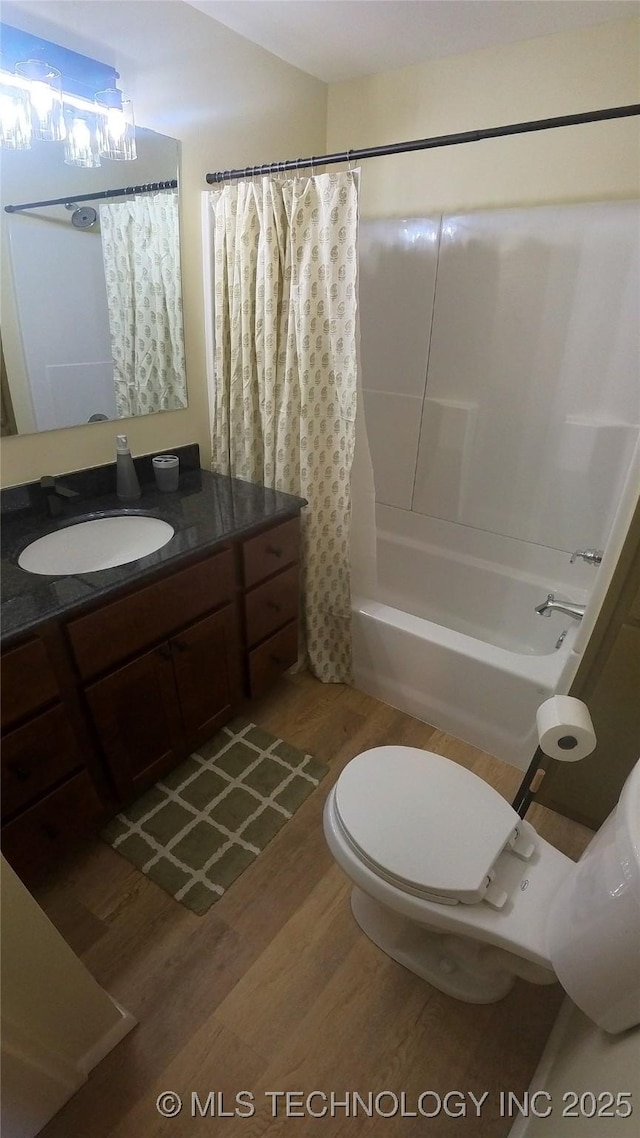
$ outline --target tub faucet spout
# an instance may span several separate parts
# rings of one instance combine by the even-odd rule
[[[535,612],[541,616],[550,617],[553,611],[557,611],[581,621],[585,611],[585,605],[567,601],[562,601],[556,600],[554,593],[549,593],[546,600],[535,607]]]

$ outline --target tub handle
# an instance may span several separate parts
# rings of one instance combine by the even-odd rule
[[[584,562],[597,566],[601,564],[605,551],[593,549],[581,550],[583,551],[578,550],[573,552],[570,558],[570,564],[573,564],[578,557],[583,559]]]

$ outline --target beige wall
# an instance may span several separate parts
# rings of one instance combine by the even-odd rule
[[[203,466],[210,460],[204,345],[200,200],[208,171],[325,151],[326,86],[177,0],[34,0],[22,3],[3,3],[3,20],[111,64],[121,72],[121,86],[133,97],[139,123],[182,140],[181,190],[184,300],[189,406],[187,410],[123,421],[134,455],[194,441],[200,443]],[[2,440],[2,485],[11,485],[38,478],[42,473],[57,473],[113,461],[116,429],[113,422]]]
[[[2,927],[2,1132],[15,1138],[27,1138],[36,1133],[86,1079],[89,1071],[134,1025],[136,1020],[117,1006],[84,967],[30,895],[9,865],[1,858]]]
[[[565,33],[454,57],[329,87],[328,151],[371,146],[640,102],[640,23],[624,20],[577,32]],[[638,118],[578,126],[363,162],[361,209],[364,216],[409,216],[421,213],[552,202],[633,197],[640,193],[640,146]]]

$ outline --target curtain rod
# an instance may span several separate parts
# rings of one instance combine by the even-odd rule
[[[178,184],[177,179],[155,182],[74,196],[70,195],[54,199],[4,206],[5,211],[11,213],[34,208],[57,205],[76,204],[80,202],[123,196],[168,189],[176,189]]]
[[[241,169],[220,171],[206,174],[206,181],[209,185],[266,174],[352,161],[462,144],[487,139],[605,120],[636,116],[640,114],[640,103],[626,106],[609,108],[593,111],[458,133],[368,148],[351,150],[303,159],[294,159]]]

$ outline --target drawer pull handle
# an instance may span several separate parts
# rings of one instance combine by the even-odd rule
[[[174,641],[174,643],[177,648],[179,652],[184,653],[189,650],[189,646],[185,642],[178,640]]]
[[[277,666],[282,666],[282,659],[279,655],[271,654],[270,659],[273,664]]]
[[[51,823],[42,823],[42,829],[46,837],[50,840],[56,840],[59,836],[59,830],[56,826]]]
[[[270,545],[267,548],[266,552],[271,555],[277,558],[282,558],[283,552],[281,548],[274,547]]]
[[[10,768],[18,781],[26,781],[33,775],[31,770],[21,765],[12,765]]]
[[[273,601],[270,600],[266,602],[266,607],[273,610],[279,613],[283,607],[281,605]]]
[[[159,654],[163,660],[169,660],[171,657],[171,650],[170,645],[166,644],[162,644],[157,650]]]

